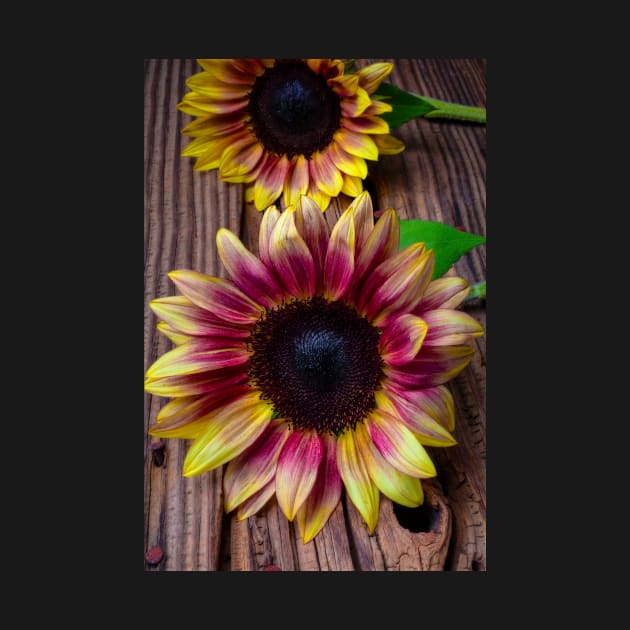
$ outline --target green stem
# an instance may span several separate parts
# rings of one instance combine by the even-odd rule
[[[481,282],[477,283],[470,286],[470,290],[464,301],[464,302],[468,302],[477,299],[486,299],[486,281]]]
[[[466,120],[475,122],[486,123],[486,108],[467,106],[448,102],[423,96],[422,98],[435,107],[436,109],[429,112],[424,115],[425,118],[444,118],[451,119]]]

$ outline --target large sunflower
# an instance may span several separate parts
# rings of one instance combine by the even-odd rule
[[[454,404],[445,383],[465,368],[474,354],[472,339],[482,334],[481,325],[457,308],[469,290],[466,281],[456,276],[432,280],[434,253],[419,242],[399,251],[399,224],[394,210],[389,208],[374,225],[371,199],[365,191],[354,200],[330,231],[316,202],[305,196],[281,213],[273,206],[264,213],[259,232],[259,256],[252,254],[230,230],[220,229],[217,234],[218,251],[231,281],[188,270],[174,271],[168,274],[182,295],[153,299],[151,307],[161,321],[157,327],[177,346],[157,359],[146,373],[146,391],[173,398],[159,413],[151,435],[194,440],[185,457],[183,475],[191,477],[227,464],[223,477],[225,508],[243,519],[259,510],[274,494],[288,520],[296,519],[305,543],[318,534],[339,501],[343,485],[372,533],[378,520],[380,492],[401,505],[415,507],[424,501],[420,479],[437,474],[424,446],[453,446]]]
[[[353,73],[346,73],[342,60],[324,59],[198,59],[203,71],[190,77],[186,85],[192,90],[184,95],[177,109],[198,118],[183,129],[182,133],[194,139],[183,149],[182,156],[196,157],[195,170],[218,169],[222,181],[246,184],[245,193],[247,202],[253,201],[258,210],[263,210],[283,196],[285,206],[296,204],[301,195],[307,195],[315,200],[323,211],[328,207],[331,198],[343,193],[355,198],[363,189],[362,181],[367,175],[367,160],[377,160],[380,154],[395,154],[404,150],[404,143],[389,134],[389,126],[379,115],[392,110],[390,105],[370,97],[394,67],[391,63],[374,63]]]

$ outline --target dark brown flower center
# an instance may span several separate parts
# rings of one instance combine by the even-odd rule
[[[374,393],[378,388],[383,377],[382,362],[378,349],[379,331],[352,308],[339,302],[330,302],[320,296],[307,300],[295,300],[265,313],[256,324],[250,337],[250,380],[262,391],[262,398],[271,402],[279,417],[286,418],[294,428],[334,434],[353,428],[375,407]]]
[[[330,89],[325,78],[312,71],[305,62],[298,60],[279,61],[257,78],[250,94],[248,109],[254,133],[270,153],[292,157],[300,154],[308,158],[315,152],[329,145],[335,132],[339,129],[341,114],[340,100],[336,93]]]

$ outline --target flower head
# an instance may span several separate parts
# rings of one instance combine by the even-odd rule
[[[194,139],[183,149],[182,156],[196,157],[195,170],[218,169],[222,181],[246,184],[246,200],[254,203],[258,210],[264,210],[282,196],[285,206],[296,204],[302,194],[313,198],[324,212],[331,198],[343,193],[355,198],[363,189],[362,181],[367,175],[367,160],[377,160],[380,154],[395,154],[405,149],[403,143],[389,134],[389,126],[379,114],[393,110],[389,104],[376,100],[371,96],[393,68],[392,63],[374,63],[353,73],[346,73],[344,62],[332,59],[198,59],[203,71],[190,77],[186,82],[190,90],[177,106],[182,111],[197,118],[181,131]]]
[[[339,502],[343,486],[372,533],[378,520],[380,492],[401,505],[416,507],[424,501],[421,480],[437,474],[425,446],[453,446],[454,404],[445,383],[461,371],[473,357],[472,339],[482,334],[482,327],[472,317],[456,309],[469,291],[466,281],[455,276],[432,280],[434,257],[420,242],[399,250],[399,224],[394,209],[388,209],[375,225],[370,197],[365,191],[353,201],[331,230],[316,203],[305,195],[281,214],[274,206],[265,211],[260,227],[258,257],[248,250],[232,232],[222,228],[217,233],[218,252],[231,279],[220,279],[187,269],[169,273],[181,295],[155,299],[150,305],[161,321],[157,326],[176,346],[156,360],[146,373],[146,391],[173,399],[161,409],[151,435],[194,440],[185,457],[183,475],[191,477],[227,464],[223,478],[226,509],[242,520],[260,509],[274,494],[288,520],[296,519],[305,543],[319,532]]]

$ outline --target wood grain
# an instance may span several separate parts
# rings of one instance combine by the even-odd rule
[[[274,498],[256,515],[242,522],[222,512],[222,470],[187,479],[180,474],[188,443],[182,440],[165,440],[163,463],[153,457],[147,432],[167,399],[144,393],[144,551],[159,544],[165,557],[157,566],[144,565],[149,571],[256,571],[274,565],[285,571],[456,571],[486,570],[486,336],[475,341],[477,351],[471,364],[449,384],[456,404],[456,447],[429,449],[438,470],[438,477],[423,483],[426,504],[414,510],[402,510],[382,495],[378,527],[371,536],[353,504],[344,496],[321,533],[312,541],[303,545],[294,524],[286,521]],[[170,342],[156,330],[156,318],[147,305],[152,299],[176,293],[166,272],[183,267],[222,277],[226,277],[216,251],[215,232],[225,226],[238,234],[256,252],[260,215],[251,204],[244,204],[242,186],[219,182],[216,171],[194,172],[192,159],[179,156],[188,139],[181,135],[181,129],[194,118],[177,111],[176,105],[186,91],[185,79],[200,70],[195,60],[149,59],[145,61],[144,104],[144,369],[170,348]],[[393,132],[408,147],[403,153],[370,162],[366,188],[370,189],[376,211],[394,207],[400,217],[436,220],[486,236],[486,125],[453,121],[420,119],[409,121]],[[482,107],[486,105],[486,64],[484,59],[357,59],[358,68],[376,61],[393,61],[394,69],[388,80],[406,90],[444,100]],[[460,258],[449,274],[458,275],[473,283],[486,279],[486,248],[483,244]],[[325,216],[331,226],[351,200],[343,196],[333,200]],[[465,304],[464,308],[486,328],[485,300]]]

